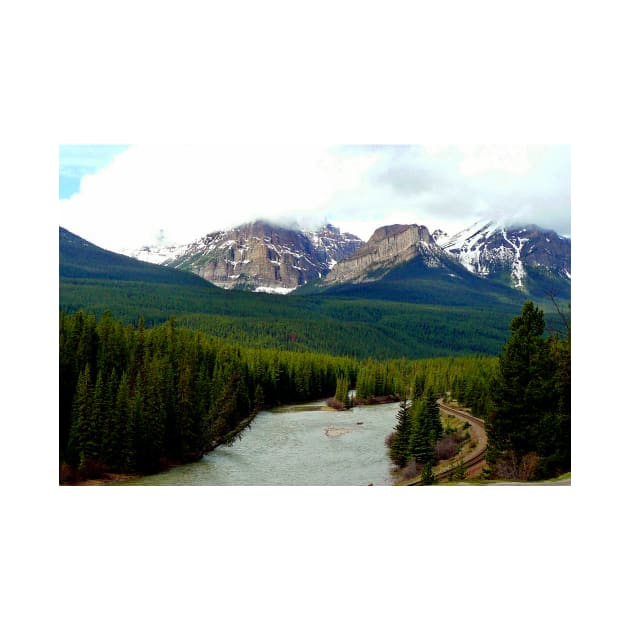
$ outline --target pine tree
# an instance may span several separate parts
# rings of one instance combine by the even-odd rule
[[[107,425],[111,411],[109,407],[108,391],[102,371],[98,370],[96,380],[93,392],[90,423],[93,434],[92,436],[95,444],[95,457],[103,459],[104,451],[103,446],[104,440],[107,430]]]
[[[421,476],[421,481],[422,485],[431,485],[435,483],[435,478],[431,462],[426,462],[423,466]]]
[[[338,375],[335,394],[335,398],[344,408],[348,408],[350,406],[349,395],[349,386],[348,377],[344,374]]]
[[[542,435],[546,433],[544,418],[555,408],[553,380],[555,370],[551,356],[549,341],[543,337],[545,326],[543,311],[529,301],[524,304],[521,314],[513,319],[510,326],[511,336],[507,341],[499,358],[498,372],[492,388],[493,404],[494,409],[486,423],[488,439],[488,461],[492,470],[500,458],[512,454],[518,461],[528,453],[536,451]]]
[[[415,401],[412,408],[411,425],[408,446],[408,452],[409,458],[423,464],[429,462],[433,463],[435,459],[435,444],[432,414],[426,399],[423,398]]]
[[[144,470],[144,455],[143,430],[144,420],[143,403],[142,384],[137,382],[132,398],[130,399],[128,423],[125,434],[124,455],[124,466],[127,471],[132,472]]]
[[[128,375],[125,370],[122,374],[119,382],[114,405],[112,427],[112,435],[110,438],[110,463],[116,468],[125,470],[129,461],[133,459],[129,451],[128,433],[131,413],[130,404],[130,397]]]
[[[167,417],[166,392],[164,381],[165,368],[164,361],[155,355],[148,366],[147,381],[143,406],[144,418],[143,428],[144,432],[143,436],[145,460],[144,464],[145,470],[151,472],[158,469],[160,458],[164,453],[164,443]]]
[[[73,406],[73,416],[69,442],[69,462],[80,469],[85,469],[89,463],[94,461],[98,458],[99,450],[98,430],[94,424],[93,407],[93,388],[91,383],[90,368],[87,363],[78,380]]]
[[[427,393],[425,398],[426,402],[426,411],[428,418],[429,429],[431,433],[431,438],[434,444],[443,436],[443,429],[440,418],[440,411],[438,402],[438,397],[431,388]]]
[[[195,419],[196,419],[192,367],[190,361],[186,360],[181,367],[177,387],[177,403],[175,415],[175,425],[170,439],[177,444],[178,457],[182,457],[186,452],[192,452],[198,439],[197,430]]]
[[[397,422],[391,442],[390,449],[390,456],[395,465],[401,468],[405,466],[409,458],[408,453],[408,448],[411,425],[411,421],[410,402],[404,398],[399,405],[399,409],[397,413]]]
[[[256,384],[254,399],[254,404],[253,409],[257,412],[264,408],[265,400],[264,391],[260,383]]]

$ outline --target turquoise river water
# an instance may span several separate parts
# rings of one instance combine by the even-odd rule
[[[342,412],[325,410],[323,401],[303,405],[284,407],[259,413],[252,424],[231,447],[221,446],[194,463],[174,468],[165,472],[124,482],[119,485],[272,485],[287,486],[330,485],[337,486],[360,485],[390,485],[393,481],[390,472],[390,463],[384,441],[395,425],[398,405],[392,404],[358,407]]]

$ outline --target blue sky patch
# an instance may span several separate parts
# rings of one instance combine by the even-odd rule
[[[127,149],[130,145],[59,145],[59,199],[65,199],[69,198],[80,190],[81,179],[84,175],[96,173],[110,163],[114,157]]]

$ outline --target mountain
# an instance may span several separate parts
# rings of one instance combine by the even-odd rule
[[[560,297],[570,297],[571,265],[571,240],[551,230],[546,230],[534,225],[506,227],[495,221],[476,222],[469,228],[451,236],[442,232],[435,232],[434,237],[438,245],[451,255],[468,270],[479,276],[498,281],[533,296],[543,296],[551,291]]]
[[[193,274],[141,261],[131,257],[109,251],[101,248],[62,227],[59,227],[59,270],[60,278],[76,281],[101,280],[118,281],[129,281],[197,287],[206,289],[213,288],[211,284],[199,277]]]
[[[500,304],[517,304],[522,301],[522,296],[513,289],[497,282],[478,276],[467,269],[454,257],[438,245],[425,226],[397,224],[378,228],[368,241],[348,258],[338,263],[326,277],[300,289],[299,293],[303,295],[311,293],[367,299],[445,306],[481,307]]]
[[[225,289],[246,289],[258,292],[289,293],[299,286],[324,275],[335,266],[338,260],[346,257],[363,244],[362,240],[352,234],[342,233],[331,224],[313,232],[308,232],[275,226],[259,220],[225,231],[213,232],[185,246],[147,247],[132,253],[135,257],[169,266],[177,269],[190,271]]]
[[[419,257],[428,267],[436,269],[452,267],[450,259],[435,242],[425,226],[397,224],[378,228],[368,241],[347,258],[334,267],[322,282],[327,285],[349,282],[356,283],[375,281],[383,277],[396,266]]]
[[[194,329],[236,344],[251,347],[324,353],[376,359],[402,357],[414,358],[477,353],[496,354],[500,349],[511,320],[520,310],[522,300],[513,301],[491,291],[492,282],[469,273],[455,261],[446,258],[446,268],[427,267],[419,256],[395,266],[380,281],[331,285],[316,293],[302,293],[322,280],[310,282],[285,297],[246,291],[224,291],[195,274],[141,261],[102,249],[60,227],[59,232],[59,310],[70,313],[80,310],[98,316],[107,311],[125,323],[137,324],[141,316],[148,328],[174,318],[178,325]],[[502,286],[501,291],[518,293]],[[462,280],[450,268],[464,276]]]
[[[225,231],[213,232],[187,245],[162,244],[154,247],[145,247],[129,253],[138,259],[192,272],[222,288],[286,294],[307,284],[315,291],[339,285],[371,283],[383,279],[399,265],[407,266],[397,274],[406,277],[407,289],[414,289],[409,282],[420,273],[424,282],[451,279],[463,281],[470,290],[485,292],[484,286],[472,281],[470,275],[496,283],[485,288],[496,294],[498,284],[518,290],[521,295],[541,298],[551,293],[560,298],[570,298],[571,270],[570,259],[571,241],[551,230],[546,230],[534,225],[506,227],[495,221],[479,222],[452,236],[438,229],[431,234],[424,225],[389,225],[377,229],[367,243],[330,225],[313,232],[274,226],[260,220]],[[435,290],[426,285],[425,289],[435,294]],[[407,299],[415,300],[417,291]],[[381,282],[379,291],[385,289]]]

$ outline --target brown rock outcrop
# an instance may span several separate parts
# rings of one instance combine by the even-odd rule
[[[212,283],[227,289],[235,288],[283,293],[287,293],[310,280],[322,277],[336,263],[337,258],[349,255],[363,243],[358,237],[348,234],[343,234],[337,229],[329,225],[316,232],[305,232],[271,225],[260,220],[231,230],[211,233],[188,246],[184,252],[167,264],[178,268],[194,272]]]
[[[429,266],[440,266],[443,255],[442,251],[435,243],[426,226],[396,224],[379,228],[374,233],[367,243],[355,251],[353,255],[337,264],[326,277],[324,283],[331,284],[346,282],[365,282],[378,279],[392,268],[421,254]]]

